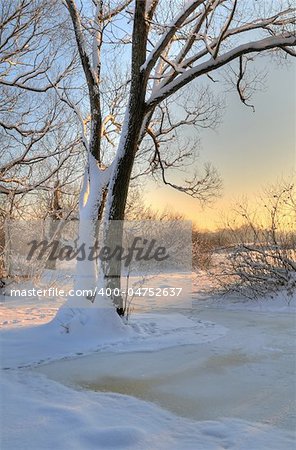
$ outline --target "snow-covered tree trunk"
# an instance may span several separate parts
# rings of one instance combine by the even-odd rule
[[[79,201],[79,223],[77,248],[80,249],[76,264],[75,276],[73,289],[74,295],[68,298],[67,302],[59,311],[55,319],[65,329],[70,332],[71,327],[84,326],[86,323],[96,321],[99,323],[98,319],[100,312],[107,309],[107,316],[112,322],[114,319],[103,297],[101,300],[102,304],[98,306],[98,301],[95,297],[95,292],[99,282],[103,288],[104,278],[97,271],[101,268],[96,259],[94,253],[90,259],[89,257],[91,249],[96,247],[100,221],[105,202],[105,195],[110,177],[110,167],[104,170],[99,168],[96,160],[90,152],[85,171],[84,178]]]
[[[114,229],[109,228],[109,221],[123,221],[131,175],[138,147],[141,130],[145,115],[145,96],[147,79],[144,72],[141,68],[145,61],[146,57],[146,47],[148,28],[146,20],[146,11],[145,2],[137,2],[135,9],[134,23],[132,39],[132,58],[131,79],[130,96],[125,116],[118,148],[112,172],[106,202],[105,221],[107,241],[111,241],[113,237]],[[113,293],[115,288],[120,290],[120,284],[121,266],[120,261],[110,261],[109,267],[106,267],[107,286],[110,287]],[[124,314],[122,298],[112,296],[113,303],[116,305],[119,316]],[[122,235],[123,229],[119,222],[116,227],[116,238],[118,243],[122,241]]]
[[[94,258],[89,259],[87,256],[89,249],[95,247],[97,238],[99,219],[104,205],[105,197],[105,192],[109,179],[109,169],[103,170],[98,168],[95,158],[90,154],[88,163],[84,177],[84,181],[79,200],[79,212],[78,249],[82,246],[86,250],[81,255],[81,259],[77,260],[75,290],[87,289],[94,290],[97,282],[97,264]]]

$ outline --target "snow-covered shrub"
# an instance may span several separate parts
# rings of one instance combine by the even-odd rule
[[[278,186],[268,189],[261,198],[260,208],[252,212],[247,204],[239,205],[236,211],[241,223],[240,227],[229,226],[229,231],[233,242],[232,246],[226,254],[224,264],[220,264],[218,268],[218,277],[225,292],[234,291],[251,298],[257,298],[279,290],[285,291],[289,297],[295,295],[296,291],[296,191],[294,183],[282,183]]]

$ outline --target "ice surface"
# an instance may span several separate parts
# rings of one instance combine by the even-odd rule
[[[204,324],[208,318],[228,328],[228,333],[218,339],[206,342],[201,345],[179,346],[147,353],[141,351],[125,353],[102,352],[79,358],[54,363],[42,366],[39,370],[55,380],[73,386],[78,386],[99,391],[109,391],[132,395],[148,401],[152,401],[177,414],[198,420],[217,419],[225,416],[271,424],[293,430],[295,423],[295,315],[276,315],[248,312],[207,309],[193,312]],[[210,336],[212,330],[209,326],[206,330]]]

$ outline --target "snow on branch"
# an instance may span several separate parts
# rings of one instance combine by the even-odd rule
[[[76,40],[78,49],[80,56],[85,75],[88,81],[92,85],[94,84],[95,78],[87,52],[86,45],[82,29],[81,19],[74,0],[65,0],[66,5],[70,14],[73,25]]]
[[[274,36],[240,45],[225,53],[215,58],[211,57],[208,61],[202,63],[192,68],[188,69],[177,77],[171,82],[152,94],[147,103],[148,108],[152,108],[166,98],[174,93],[194,79],[202,75],[207,74],[225,65],[239,57],[250,53],[261,52],[269,49],[287,47],[296,45],[296,37],[289,35],[287,36]]]
[[[185,21],[195,9],[203,3],[203,0],[192,0],[188,2],[183,11],[177,15],[177,17],[173,20],[171,24],[166,27],[167,31],[163,35],[159,42],[156,44],[154,48],[150,53],[146,61],[142,66],[142,70],[149,74],[156,63],[161,54],[173,37],[178,29],[183,25]]]
[[[225,0],[208,1],[202,9],[198,10],[190,17],[191,29],[187,31],[186,22],[179,29],[179,36],[174,36],[160,56],[158,62],[149,78],[155,80],[154,87],[156,83],[159,90],[171,82],[181,73],[186,69],[191,68],[193,64],[209,55],[215,59],[218,55],[221,47],[232,37],[242,35],[255,30],[260,29],[274,36],[279,35],[283,36],[284,29],[295,23],[294,14],[296,9],[290,8],[278,12],[269,17],[261,18],[257,18],[248,22],[235,19],[236,3],[231,7],[224,24],[216,37],[212,36],[208,41],[210,26],[214,15],[218,10],[218,6],[223,5]],[[287,46],[282,49],[293,56],[293,50]],[[180,47],[177,53],[169,55],[170,51],[170,47],[175,49]],[[160,60],[164,60],[165,53],[166,64],[160,64]],[[231,26],[236,20],[236,26]],[[178,45],[173,43],[178,41]],[[204,48],[201,47],[204,42]],[[191,51],[195,48],[195,52]]]
[[[89,142],[89,151],[100,164],[101,152],[100,146],[102,122],[100,96],[100,82],[99,78],[100,74],[100,48],[102,41],[101,32],[99,24],[99,17],[101,10],[99,2],[96,8],[94,20],[95,28],[95,32],[93,38],[93,67],[88,55],[82,27],[80,14],[77,8],[74,0],[65,0],[65,3],[69,12],[73,25],[77,45],[89,92],[89,96],[91,112],[91,136]],[[84,140],[86,142],[85,137]]]

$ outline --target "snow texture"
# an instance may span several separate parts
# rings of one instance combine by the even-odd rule
[[[36,450],[92,449],[161,450],[248,450],[252,449],[289,450],[293,449],[293,436],[268,426],[232,419],[224,419],[220,421],[208,421],[196,422],[175,416],[149,403],[118,394],[93,393],[73,390],[39,376],[28,373],[9,373],[1,376],[2,406],[1,422],[2,426],[2,450]]]
[[[110,350],[115,352],[142,351],[151,351],[178,345],[198,344],[211,341],[223,336],[227,332],[226,328],[208,321],[203,322],[192,320],[181,314],[134,314],[129,324],[123,323],[113,308],[95,308],[87,309],[72,317],[70,308],[61,309],[64,323],[66,314],[70,314],[68,328],[61,326],[59,313],[50,323],[33,327],[15,328],[1,331],[2,352],[1,363],[3,368],[11,368],[22,367],[68,356],[73,356],[94,351]]]
[[[260,316],[256,311],[244,311],[251,308],[251,302],[241,304],[240,310],[230,311],[238,308],[238,302],[223,299],[228,310],[213,299],[196,297],[193,310],[187,309],[162,314],[154,312],[133,314],[128,325],[120,320],[113,309],[89,307],[85,315],[83,310],[72,319],[70,308],[62,308],[63,314],[70,314],[69,330],[61,326],[59,315],[48,323],[35,326],[12,327],[27,319],[30,324],[49,320],[60,303],[56,300],[48,301],[38,316],[37,307],[12,299],[0,307],[7,319],[2,321],[1,342],[1,439],[1,450],[93,449],[160,450],[293,450],[295,441],[291,428],[293,413],[286,396],[293,392],[293,363],[291,355],[293,344],[293,324],[292,307],[279,296],[270,308],[276,311],[284,304],[280,314],[262,312],[269,301],[261,301]],[[101,377],[129,377],[131,383],[150,375],[159,376],[162,384],[162,391],[157,387],[158,395],[168,397],[168,411],[148,401],[151,397],[141,399],[117,393],[97,392],[67,385],[82,374],[91,381]],[[189,279],[165,273],[163,283],[185,285]],[[194,400],[194,414],[185,412],[187,403]],[[179,407],[185,410],[177,417]],[[170,407],[175,397],[175,409]]]

